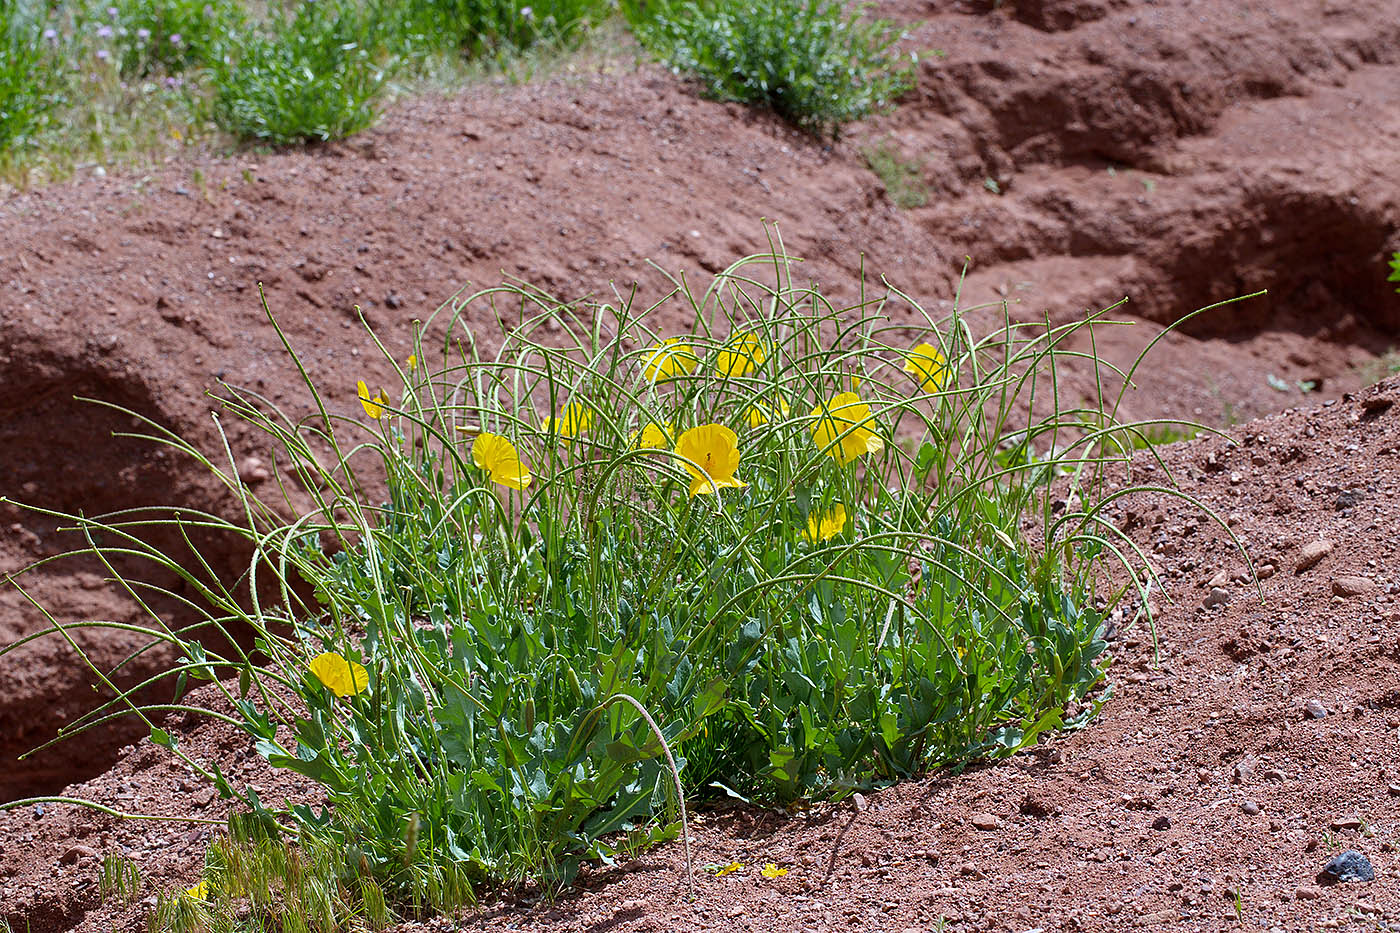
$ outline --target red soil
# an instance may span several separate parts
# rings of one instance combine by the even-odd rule
[[[1126,296],[1133,327],[1096,330],[1098,352],[1116,363],[1130,359],[1164,324],[1207,303],[1267,287],[1269,295],[1204,316],[1159,344],[1126,404],[1128,417],[1180,416],[1221,424],[1360,388],[1352,366],[1391,346],[1400,327],[1400,301],[1383,280],[1383,259],[1400,241],[1400,0],[1219,5],[1198,0],[1025,0],[1009,3],[890,0],[880,11],[910,24],[909,48],[923,50],[917,89],[895,110],[826,147],[742,108],[702,101],[658,69],[607,68],[538,86],[477,88],[456,98],[405,103],[361,137],[306,152],[213,159],[9,196],[0,227],[0,496],[59,511],[95,513],[148,504],[223,511],[231,505],[197,464],[112,432],[132,429],[132,419],[72,398],[100,397],[135,410],[215,450],[206,394],[223,378],[301,412],[304,394],[259,305],[256,284],[336,406],[351,411],[356,378],[389,378],[352,312],[357,303],[394,353],[406,355],[412,323],[460,287],[517,275],[567,298],[640,284],[652,296],[662,287],[644,259],[699,278],[767,245],[759,217],[777,222],[804,272],[839,299],[857,294],[861,264],[936,310],[951,306],[968,256],[961,306],[1006,298],[1017,318],[1063,321]],[[599,875],[555,909],[506,907],[477,919],[481,925],[918,928],[955,913],[961,926],[1117,929],[1140,920],[1185,928],[1224,924],[1239,885],[1246,922],[1306,923],[1343,916],[1358,898],[1396,919],[1396,774],[1397,620],[1391,594],[1332,600],[1330,576],[1350,571],[1393,584],[1395,409],[1367,421],[1353,402],[1230,429],[1269,438],[1238,449],[1203,441],[1171,451],[1189,490],[1217,495],[1257,558],[1276,560],[1262,606],[1237,586],[1226,610],[1200,611],[1199,580],[1242,569],[1205,525],[1194,532],[1169,502],[1142,514],[1171,547],[1162,569],[1177,571],[1161,626],[1163,667],[1154,667],[1140,631],[1117,648],[1119,693],[1096,726],[1007,765],[886,790],[858,812],[845,805],[786,820],[755,813],[715,815],[700,825],[701,861],[783,862],[792,873],[772,884],[748,872],[706,882],[694,906],[675,899],[677,853],[663,848],[617,876]],[[184,809],[191,797],[155,749],[118,755],[135,732],[110,729],[19,763],[13,759],[95,701],[91,675],[52,637],[0,659],[0,799],[55,790],[118,765],[85,792],[134,807]],[[52,809],[0,817],[0,900],[16,930],[109,929],[114,916],[96,909],[91,858],[58,865],[73,844],[138,846],[148,879],[183,879],[199,857],[198,837]],[[22,576],[24,587],[60,621],[141,618],[96,564],[64,560]],[[1356,810],[1376,834],[1334,833],[1373,858],[1380,881],[1294,900],[1324,858],[1329,821]],[[0,574],[74,545],[52,520],[0,502]],[[931,195],[925,208],[896,209],[860,153],[882,143],[920,164]],[[44,620],[16,589],[0,589],[0,643],[42,628]],[[98,664],[112,666],[136,646],[106,633],[78,636]],[[1290,572],[1298,545],[1323,535],[1337,547],[1314,571]],[[236,547],[203,541],[218,572],[235,575],[244,557]],[[210,757],[247,759],[229,736],[195,733]],[[1272,389],[1266,376],[1323,383],[1313,400]],[[1312,695],[1338,714],[1303,723],[1296,704]],[[985,809],[1003,819],[999,830],[973,830],[966,818]],[[155,653],[127,673],[136,678],[169,660]],[[1257,763],[1240,786],[1228,778],[1246,757]],[[1359,503],[1337,512],[1338,492],[1357,487]],[[1083,372],[1070,385],[1086,397],[1094,387]],[[481,320],[476,333],[489,344],[498,325]],[[240,457],[258,448],[234,429]],[[179,622],[177,602],[153,607]]]

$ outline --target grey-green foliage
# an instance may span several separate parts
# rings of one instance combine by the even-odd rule
[[[699,80],[708,96],[768,107],[793,124],[818,135],[837,135],[843,125],[887,107],[912,84],[912,70],[900,65],[894,46],[901,37],[899,29],[888,21],[868,19],[832,0],[680,0],[651,7],[643,0],[629,0],[623,7],[643,43],[670,67]]]
[[[425,52],[458,51],[464,54],[483,54],[511,48],[523,48],[542,40],[569,40],[591,24],[595,24],[608,16],[610,4],[603,0],[539,0],[535,2],[515,0],[382,0],[377,11],[382,33],[391,38],[398,51],[411,56]]]
[[[31,0],[0,0],[0,153],[25,145],[45,123],[58,101],[54,64],[50,58],[46,5]]]
[[[248,19],[244,6],[236,0],[116,0],[97,14],[110,29],[118,63],[124,77],[143,77],[158,71],[173,75],[194,68],[208,67],[216,64],[228,45],[246,30]]]
[[[378,114],[378,102],[391,62],[377,51],[372,35],[373,17],[363,8],[346,0],[309,0],[290,12],[277,7],[263,27],[246,34],[214,69],[214,116],[220,127],[242,139],[280,145],[337,139],[371,126]]]

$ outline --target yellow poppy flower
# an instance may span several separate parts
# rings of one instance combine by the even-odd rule
[[[633,431],[629,438],[634,449],[645,448],[665,449],[669,447],[674,430],[672,422],[667,421],[662,424],[650,422],[643,427],[640,432]]]
[[[720,375],[733,378],[745,376],[766,360],[766,354],[763,345],[755,334],[748,332],[740,335],[730,341],[726,347],[717,352],[716,367]]]
[[[815,421],[812,430],[814,440],[824,451],[843,465],[849,464],[864,454],[878,452],[883,449],[883,441],[869,429],[874,425],[868,405],[864,404],[853,391],[836,395],[827,404],[818,404],[811,414]]]
[[[722,425],[712,423],[691,428],[681,435],[675,448],[676,461],[692,478],[688,495],[717,493],[718,488],[741,488],[748,485],[734,477],[741,455],[737,445],[737,438],[733,431]]]
[[[834,537],[843,531],[847,522],[847,513],[843,504],[838,503],[831,509],[823,513],[812,511],[808,517],[806,533],[807,540],[812,543],[824,542]]]
[[[338,697],[346,697],[364,692],[368,687],[368,677],[366,668],[358,663],[348,661],[340,654],[333,652],[324,652],[312,660],[309,665],[310,672]]]
[[[473,462],[478,468],[488,471],[492,481],[516,490],[522,490],[530,485],[532,478],[530,471],[524,466],[514,445],[506,438],[496,434],[482,433],[474,439],[471,450]]]
[[[775,863],[770,862],[765,864],[759,873],[766,879],[774,879],[785,876],[789,871],[785,868],[778,868]]]
[[[940,392],[948,378],[949,370],[946,359],[938,348],[928,343],[921,343],[908,352],[903,370],[914,375],[926,392]]]
[[[744,867],[741,862],[733,861],[725,865],[719,866],[715,869],[715,873],[716,877],[720,877],[737,872],[742,871]]]
[[[358,397],[366,413],[373,419],[378,420],[386,414],[385,408],[388,404],[388,399],[382,389],[376,396],[371,397],[367,386],[363,380],[359,380],[357,384]]]
[[[682,337],[666,338],[659,346],[654,347],[644,363],[643,372],[645,378],[652,382],[666,381],[683,374],[690,374],[694,372],[699,362],[690,344]]]
[[[557,416],[550,417],[545,420],[544,429],[557,434],[562,439],[568,441],[587,431],[591,427],[593,411],[583,402],[569,402]]]
[[[407,364],[410,371],[416,371],[418,362],[416,354],[411,354],[407,359]]]
[[[755,429],[768,422],[780,418],[786,418],[789,413],[789,405],[784,399],[779,399],[775,406],[751,406],[747,412],[748,424],[751,429]]]
[[[186,890],[184,896],[192,900],[199,901],[206,901],[208,898],[208,880],[202,880]]]

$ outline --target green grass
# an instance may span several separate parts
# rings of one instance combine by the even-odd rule
[[[494,887],[532,880],[548,890],[568,882],[582,860],[612,860],[684,831],[683,799],[729,794],[770,802],[837,797],[943,767],[1008,756],[1049,731],[1083,725],[1097,711],[1108,661],[1101,625],[1123,590],[1105,587],[1107,561],[1145,580],[1144,558],[1104,514],[1118,494],[1103,479],[1156,426],[1115,424],[1113,399],[1077,410],[1060,407],[1057,368],[1081,322],[1048,329],[989,313],[929,317],[911,297],[890,289],[843,308],[791,280],[789,261],[776,242],[774,254],[743,259],[697,294],[681,278],[662,303],[562,303],[529,287],[506,286],[455,299],[427,321],[393,388],[305,385],[314,416],[294,420],[261,395],[227,386],[222,412],[262,434],[279,468],[273,498],[261,501],[229,464],[158,430],[151,436],[211,468],[245,506],[240,521],[191,514],[73,517],[99,559],[138,554],[178,576],[203,621],[178,631],[156,618],[146,635],[178,647],[183,659],[166,677],[214,683],[229,705],[214,715],[242,729],[271,766],[296,771],[323,787],[330,807],[277,809],[212,763],[194,759],[126,693],[63,730],[69,738],[115,715],[136,715],[152,726],[152,738],[245,807],[250,821],[208,855],[203,899],[178,893],[160,907],[169,927],[184,930],[249,909],[276,925],[290,903],[309,929],[329,930],[356,911],[447,912]],[[231,581],[150,548],[141,535],[152,521],[238,537],[256,552],[246,581]],[[485,354],[465,322],[507,321],[501,349]],[[215,653],[233,627],[256,632],[256,654]],[[659,305],[689,326],[657,332]],[[915,309],[913,324],[890,321],[889,302]],[[279,889],[255,893],[252,875]]]
[[[245,37],[213,69],[213,115],[218,126],[240,139],[282,146],[304,142],[335,140],[367,128],[377,120],[382,91],[393,59],[375,45],[372,17],[352,0],[317,0],[299,5],[292,13],[277,7],[266,25]]]
[[[1396,251],[1392,256],[1388,263],[1390,270],[1387,281],[1392,282],[1400,282],[1400,251]],[[1397,293],[1400,293],[1400,287],[1397,287]]]
[[[623,6],[641,41],[671,68],[696,80],[707,96],[769,108],[791,123],[818,135],[838,135],[843,125],[889,107],[913,82],[912,68],[901,64],[895,45],[903,35],[888,21],[867,19],[833,0],[665,0],[630,0]]]
[[[220,151],[239,144],[282,145],[336,138],[369,126],[394,96],[454,89],[500,74],[518,80],[568,69],[581,48],[590,59],[617,49],[602,50],[597,43],[626,44],[618,29],[593,30],[609,16],[601,0],[547,0],[531,5],[495,0],[474,5],[464,0],[322,0],[316,3],[245,5],[237,0],[90,0],[51,7],[26,0],[0,0],[0,141],[0,178],[18,187],[40,184],[98,167],[155,162],[192,145]]]
[[[923,176],[923,168],[918,162],[904,159],[888,140],[863,148],[861,153],[869,168],[879,177],[891,202],[901,209],[921,207],[927,204],[929,196],[928,188]]]
[[[0,153],[30,147],[37,133],[45,126],[59,102],[57,83],[54,78],[55,61],[44,33],[46,20],[42,4],[28,0],[0,0]]]

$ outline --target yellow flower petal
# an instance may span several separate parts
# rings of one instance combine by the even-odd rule
[[[740,862],[735,861],[719,867],[715,870],[715,876],[720,877],[743,870],[744,866]]]
[[[747,413],[749,428],[755,429],[768,422],[780,418],[786,418],[790,410],[787,402],[783,399],[779,399],[776,406],[751,406]]]
[[[643,427],[640,432],[632,432],[630,439],[634,448],[644,448],[667,449],[671,446],[671,438],[674,432],[673,423],[668,421],[663,424],[650,422]]]
[[[741,334],[729,342],[726,347],[717,352],[716,367],[720,375],[733,378],[745,376],[766,360],[766,352],[762,343],[755,334],[750,332]]]
[[[868,453],[876,453],[883,449],[883,441],[869,429],[874,426],[869,406],[861,402],[855,392],[837,394],[827,404],[818,404],[811,415],[814,420],[812,431],[814,442],[840,464],[845,465]]]
[[[358,397],[366,413],[373,419],[378,420],[386,414],[385,407],[388,403],[388,399],[382,389],[376,396],[371,397],[367,386],[363,380],[359,380],[357,384]]]
[[[471,450],[473,462],[477,467],[488,471],[492,481],[516,490],[522,490],[531,484],[533,476],[523,464],[514,445],[506,438],[496,434],[482,433],[474,439]]]
[[[737,445],[737,436],[729,428],[719,424],[712,423],[691,428],[682,434],[675,447],[676,461],[692,478],[689,490],[689,496],[717,493],[718,488],[741,488],[748,485],[734,477],[734,473],[738,466],[741,455]]]
[[[840,534],[844,529],[847,522],[847,513],[844,505],[839,503],[824,513],[813,511],[809,513],[805,535],[808,541],[812,543],[824,542]]]
[[[652,382],[659,382],[673,379],[680,375],[693,373],[698,365],[698,359],[689,343],[682,337],[666,338],[661,344],[653,348],[645,360],[643,367],[644,378]]]
[[[364,692],[368,687],[368,677],[366,668],[358,663],[348,661],[340,654],[333,652],[326,652],[319,655],[310,662],[309,667],[311,673],[338,697],[346,697]]]
[[[206,901],[208,898],[208,880],[202,880],[186,890],[184,896],[195,901]]]
[[[785,868],[778,868],[775,863],[770,863],[765,864],[759,873],[766,879],[774,879],[785,876],[789,871]]]
[[[577,437],[587,431],[591,426],[593,413],[591,408],[581,402],[569,402],[557,415],[545,419],[544,430],[555,433],[566,442]]]
[[[946,359],[938,348],[928,343],[921,343],[908,352],[903,370],[914,375],[926,392],[934,393],[942,390],[950,373]]]
[[[410,354],[407,360],[407,364],[410,371],[416,371],[418,362],[416,354]]]

